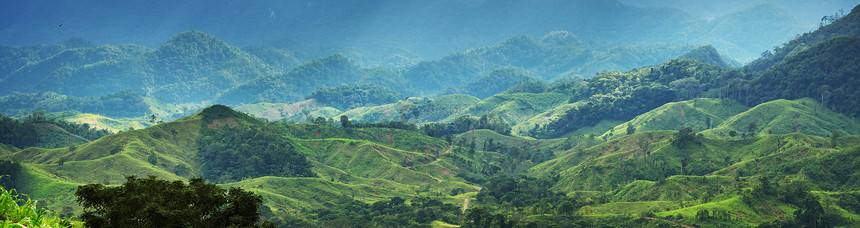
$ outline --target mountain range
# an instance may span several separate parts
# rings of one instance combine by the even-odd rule
[[[83,184],[121,185],[128,174],[185,181],[197,176],[225,188],[239,187],[262,197],[261,216],[277,227],[367,227],[410,226],[461,227],[850,227],[860,222],[858,166],[860,147],[859,94],[860,6],[810,32],[798,36],[746,64],[732,59],[727,42],[766,46],[783,42],[774,38],[795,32],[777,29],[751,40],[732,35],[756,32],[739,24],[788,28],[792,17],[773,5],[763,5],[701,21],[677,9],[632,7],[615,1],[545,1],[547,6],[535,7],[523,2],[451,1],[431,3],[377,1],[346,4],[330,13],[330,1],[287,2],[306,11],[282,19],[273,7],[262,18],[269,20],[302,20],[307,27],[333,20],[341,22],[312,32],[294,34],[296,40],[323,35],[321,31],[350,33],[375,32],[352,41],[359,43],[415,21],[387,19],[443,10],[456,16],[432,18],[430,31],[473,32],[472,40],[451,43],[476,43],[504,36],[503,41],[420,61],[403,60],[406,65],[374,65],[354,60],[355,52],[308,55],[308,50],[260,45],[241,49],[202,31],[181,32],[155,48],[137,45],[96,45],[80,38],[49,45],[3,46],[0,59],[0,166],[2,186],[25,194],[61,216],[70,217],[84,210],[76,201],[74,191]],[[712,45],[693,46],[682,42],[651,42],[684,31],[683,23],[707,23],[708,33],[690,33]],[[227,14],[246,14],[270,2],[259,1]],[[494,35],[480,26],[495,22],[511,26]],[[378,18],[359,17],[350,10],[379,10]],[[361,23],[389,25],[385,30],[362,30]],[[549,20],[569,27],[557,30],[536,22]],[[204,12],[231,4],[217,2],[199,12]],[[404,29],[406,35],[419,36],[426,31]],[[260,37],[273,39],[296,28]],[[394,38],[374,44],[389,47]],[[333,42],[322,39],[307,46]],[[572,23],[575,18],[592,24]],[[610,18],[600,12],[623,17]],[[590,7],[573,7],[584,2]]]

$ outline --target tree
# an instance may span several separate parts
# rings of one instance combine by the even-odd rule
[[[631,135],[635,133],[635,129],[632,125],[628,125],[627,129],[626,127],[627,135]]]
[[[737,131],[732,130],[732,131],[729,132],[729,136],[733,138],[737,136]]]
[[[753,123],[750,123],[747,127],[747,136],[750,137],[754,136],[756,131],[757,131],[757,125]]]
[[[258,209],[262,202],[262,197],[253,193],[234,187],[228,190],[223,189],[213,184],[208,184],[201,178],[192,178],[187,185],[178,180],[171,182],[159,179],[155,176],[141,179],[134,176],[128,176],[125,183],[121,186],[115,187],[107,187],[101,184],[91,184],[79,186],[75,194],[76,200],[83,208],[84,212],[80,217],[88,227],[255,227],[260,216]]]
[[[340,121],[341,125],[343,128],[347,128],[351,126],[348,117],[345,115],[341,115],[340,117]]]
[[[151,152],[149,156],[148,155],[147,160],[150,164],[154,165],[157,165],[158,163],[157,157],[154,152]]]
[[[831,131],[830,141],[831,145],[832,148],[836,148],[837,144],[838,141],[837,141],[840,136],[841,138],[841,133],[839,130],[835,129]]]

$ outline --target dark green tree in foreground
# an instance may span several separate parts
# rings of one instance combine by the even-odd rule
[[[140,179],[134,176],[128,176],[126,182],[122,186],[114,187],[107,187],[101,184],[80,185],[75,193],[77,202],[83,207],[84,211],[81,217],[87,227],[255,227],[260,216],[258,209],[262,202],[262,197],[235,187],[228,190],[223,189],[213,184],[208,184],[201,178],[194,178],[190,180],[188,185],[179,180],[171,182],[152,176]]]

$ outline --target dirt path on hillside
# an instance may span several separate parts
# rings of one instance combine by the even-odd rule
[[[464,201],[462,209],[462,213],[466,213],[465,212],[468,208],[470,202],[469,198],[465,198]]]
[[[683,227],[688,228],[698,228],[697,226],[693,226],[676,222],[674,221],[662,218],[652,217],[645,217],[646,219],[653,220],[658,220],[668,222],[674,225]]]
[[[440,153],[440,155],[443,154],[450,153],[452,149],[452,146],[448,146],[448,147],[445,152]],[[437,157],[436,156],[435,160],[429,163],[430,164],[440,161],[441,160]]]

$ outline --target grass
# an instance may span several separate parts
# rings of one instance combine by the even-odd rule
[[[640,201],[636,202],[617,202],[595,205],[591,206],[590,213],[595,214],[606,214],[619,215],[628,214],[637,215],[649,212],[673,210],[677,209],[680,207],[678,203],[673,201]]]
[[[528,135],[528,131],[537,126],[541,126],[551,122],[557,119],[567,111],[575,108],[580,106],[586,103],[581,101],[574,103],[562,104],[530,118],[512,127],[512,132],[519,135]]]
[[[100,129],[105,129],[115,133],[121,131],[125,131],[131,128],[136,129],[141,129],[150,125],[147,118],[126,118],[116,119],[95,114],[83,113],[78,113],[65,118],[66,121],[82,124],[87,124],[92,127]]]
[[[636,132],[667,130],[677,130],[683,127],[690,127],[697,131],[705,130],[717,126],[729,118],[748,109],[748,108],[732,100],[728,99],[699,98],[697,99],[668,103],[638,116],[631,120],[613,127],[609,130],[598,134],[602,136],[611,134],[613,139],[627,134],[627,126],[633,126]]]
[[[460,227],[459,225],[455,225],[446,223],[441,221],[433,221],[432,223],[431,221],[430,227],[435,228],[455,228]]]
[[[834,112],[822,106],[815,99],[806,98],[795,100],[776,100],[761,104],[727,119],[721,124],[713,129],[701,132],[706,136],[724,138],[728,137],[730,131],[735,131],[739,134],[747,132],[749,124],[757,124],[756,135],[767,134],[784,134],[798,132],[809,135],[829,136],[832,130],[838,130],[848,134],[860,134],[860,124],[857,120]]]
[[[499,115],[507,121],[509,125],[515,126],[530,119],[539,114],[543,113],[560,105],[566,104],[569,98],[563,94],[550,92],[537,94],[529,93],[499,94],[495,95],[469,107],[462,111],[441,121],[448,122],[460,116],[467,114],[474,116],[480,116],[491,113]]]

